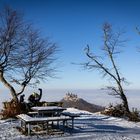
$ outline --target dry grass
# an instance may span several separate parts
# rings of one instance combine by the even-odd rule
[[[3,102],[3,106],[4,105],[2,110],[1,113],[2,119],[13,118],[17,117],[15,116],[22,113],[26,113],[27,112],[25,108],[24,104],[18,103],[14,101],[9,101],[11,102]]]
[[[101,112],[102,114],[116,117],[125,117],[126,118],[127,117],[129,121],[138,122],[140,121],[139,111],[136,109],[131,112],[128,114],[127,115],[122,105],[120,104],[116,105],[118,106],[114,106],[110,105],[108,108]]]

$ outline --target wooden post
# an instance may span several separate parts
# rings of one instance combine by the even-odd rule
[[[30,125],[28,122],[28,134],[29,136],[31,131],[30,128],[31,130]]]
[[[74,117],[72,117],[72,130],[74,127]]]

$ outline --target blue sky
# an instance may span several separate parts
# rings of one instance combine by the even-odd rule
[[[57,70],[61,71],[57,73],[58,79],[50,79],[44,84],[40,85],[41,87],[49,89],[95,89],[100,88],[108,84],[107,80],[102,78],[97,71],[90,72],[85,70],[79,66],[70,64],[74,62],[77,63],[86,62],[86,57],[84,53],[84,49],[87,43],[88,44],[96,49],[97,53],[100,53],[99,48],[103,45],[102,38],[102,33],[101,29],[104,22],[108,22],[112,24],[115,29],[120,28],[125,28],[126,32],[127,33],[123,36],[129,40],[126,43],[122,53],[117,60],[120,70],[123,75],[131,84],[125,88],[134,89],[139,89],[140,77],[139,79],[140,67],[140,52],[138,52],[138,47],[140,47],[140,37],[137,33],[135,29],[136,25],[140,27],[140,1],[138,0],[99,0],[0,0],[0,10],[6,4],[24,13],[24,17],[29,21],[33,23],[35,27],[40,29],[43,35],[50,37],[52,41],[56,42],[60,48],[61,52],[57,56],[59,57],[58,64],[60,66]]]

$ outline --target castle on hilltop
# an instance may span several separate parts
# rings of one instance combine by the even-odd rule
[[[79,99],[77,95],[72,93],[70,93],[68,92],[64,98],[64,100],[75,101],[77,101]]]

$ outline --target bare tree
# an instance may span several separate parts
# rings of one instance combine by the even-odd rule
[[[55,68],[53,64],[55,60],[54,56],[57,50],[56,44],[49,42],[48,38],[44,38],[40,35],[39,31],[34,29],[32,25],[23,20],[23,16],[16,11],[8,7],[9,8],[6,7],[3,12],[0,13],[0,81],[9,89],[12,96],[15,101],[18,101],[18,96],[23,93],[28,84],[36,84],[42,79],[46,80],[46,78],[54,76],[54,74]]]
[[[118,33],[114,33],[112,30],[112,26],[110,24],[106,23],[103,26],[103,39],[104,43],[103,47],[103,51],[107,57],[106,61],[107,60],[108,60],[110,64],[106,64],[106,63],[105,59],[102,59],[100,55],[100,58],[99,56],[97,57],[93,52],[92,53],[88,44],[86,48],[85,47],[86,55],[89,59],[90,60],[86,63],[84,63],[85,68],[88,69],[93,70],[91,69],[96,69],[101,72],[101,73],[103,76],[104,77],[108,76],[109,80],[111,80],[113,84],[113,86],[107,86],[107,89],[111,91],[110,94],[111,94],[120,98],[122,101],[123,106],[126,113],[130,113],[129,109],[128,104],[127,98],[124,91],[123,86],[122,84],[125,82],[125,78],[123,77],[121,77],[121,75],[119,71],[117,64],[116,66],[115,58],[118,53],[120,53],[120,51],[118,51],[118,47],[123,45],[125,41],[121,40],[121,37],[122,33],[120,30]]]

